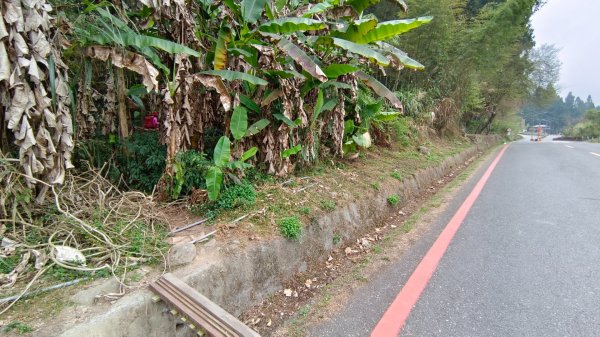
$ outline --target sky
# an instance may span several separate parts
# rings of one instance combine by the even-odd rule
[[[532,26],[534,30],[536,45],[553,44],[560,49],[559,57],[562,63],[561,76],[559,87],[560,92],[563,97],[570,91],[584,100],[591,94],[595,104],[600,104],[600,0],[548,0],[546,4],[532,16]]]

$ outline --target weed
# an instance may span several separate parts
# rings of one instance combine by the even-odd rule
[[[336,204],[335,201],[329,200],[322,200],[320,203],[322,209],[328,211],[332,211],[336,208]]]
[[[380,184],[376,182],[375,183],[371,183],[370,185],[374,190],[379,191],[380,189]]]
[[[399,196],[395,195],[392,195],[387,198],[387,200],[388,204],[392,206],[396,206],[399,202],[400,200]]]
[[[216,202],[216,208],[224,210],[230,210],[242,206],[248,206],[253,205],[256,201],[256,193],[254,188],[249,182],[245,181],[240,184],[233,185],[225,189],[220,196],[220,197]]]
[[[383,248],[381,246],[377,245],[376,245],[372,247],[372,251],[376,254],[380,254],[383,253]]]
[[[299,317],[304,318],[309,315],[310,309],[310,304],[307,304],[299,309],[298,313]]]
[[[211,162],[206,159],[206,155],[193,150],[181,152],[176,156],[174,166],[175,175],[174,176],[172,196],[176,198],[180,195],[186,195],[192,192],[193,189],[205,188],[205,176],[207,171],[211,164]]]
[[[286,217],[279,220],[279,226],[280,232],[285,238],[293,240],[297,240],[300,236],[302,229],[302,224],[297,217]]]
[[[108,162],[108,176],[113,182],[118,183],[122,177],[127,184],[129,188],[143,191],[148,193],[152,191],[163,173],[166,163],[166,146],[161,144],[159,140],[159,132],[145,131],[134,133],[126,139],[111,141],[104,138],[89,139],[77,142],[74,152],[75,167],[85,167],[90,166],[98,169],[104,167]]]
[[[311,208],[309,207],[302,207],[299,209],[299,213],[303,215],[309,215],[311,212]]]
[[[402,177],[400,173],[396,171],[395,171],[390,174],[391,176],[392,177],[398,180],[402,180]]]
[[[18,252],[18,251],[13,254],[13,255],[0,259],[0,274],[9,274],[17,265],[20,261],[21,260],[21,256]]]
[[[339,244],[341,241],[341,235],[339,234],[334,234],[332,238],[332,243],[335,245]]]
[[[10,332],[14,330],[20,334],[28,333],[33,331],[33,327],[32,329],[29,325],[16,321],[14,321],[5,326],[5,327],[2,332]]]
[[[90,273],[86,272],[68,269],[57,266],[54,266],[48,270],[48,275],[52,278],[58,281],[64,282],[84,277],[88,277]]]

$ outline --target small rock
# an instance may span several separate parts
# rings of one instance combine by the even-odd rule
[[[292,289],[285,289],[283,292],[286,297],[291,297],[293,293]]]
[[[419,146],[418,149],[419,152],[426,155],[430,155],[431,154],[431,150],[428,148],[424,146]]]
[[[371,245],[371,244],[368,239],[363,238],[360,243],[363,248],[368,249]]]
[[[305,281],[305,285],[307,288],[311,288],[312,282],[314,282],[310,279],[308,279]]]
[[[168,262],[170,266],[176,266],[188,264],[192,262],[196,256],[196,249],[195,245],[190,242],[179,244],[172,247],[168,255]]]

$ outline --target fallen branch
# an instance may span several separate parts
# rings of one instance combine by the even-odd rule
[[[205,222],[209,220],[210,219],[206,218],[201,220],[200,220],[191,224],[181,227],[175,229],[169,233],[169,237],[170,236],[179,232],[192,228]]]

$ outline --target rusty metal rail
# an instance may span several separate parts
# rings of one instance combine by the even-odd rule
[[[201,332],[205,332],[211,336],[218,337],[234,337],[238,336],[243,337],[260,337],[260,335],[245,325],[232,315],[170,273],[167,273],[158,280],[150,285],[150,289],[154,292],[173,309],[175,310],[177,314],[182,316],[184,321],[189,321],[191,328]]]

